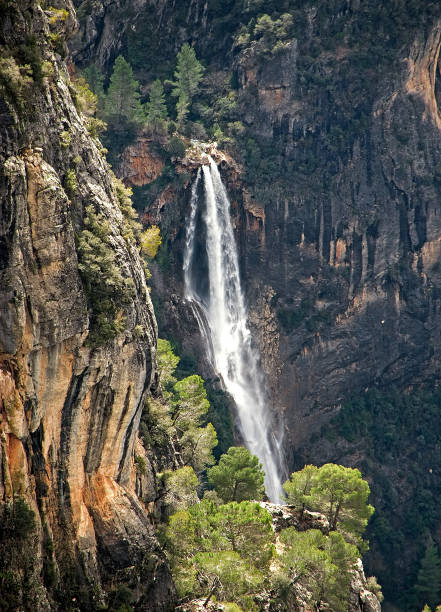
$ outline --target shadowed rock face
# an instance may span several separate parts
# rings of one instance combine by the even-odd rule
[[[36,1],[20,0],[4,15],[0,29],[3,56],[12,56],[16,47],[35,35],[41,59],[53,68],[39,83],[33,83],[28,95],[31,102],[19,108],[7,94],[0,101],[0,423],[1,441],[0,504],[4,509],[14,498],[23,497],[36,514],[36,530],[33,537],[34,579],[38,581],[44,559],[50,558],[58,584],[37,592],[32,609],[57,609],[74,597],[83,610],[104,600],[102,591],[121,581],[138,590],[136,596],[146,609],[166,609],[173,597],[173,587],[147,511],[135,492],[134,448],[143,402],[153,380],[157,326],[137,249],[122,237],[122,219],[107,166],[72,102],[65,65],[49,46],[53,11],[43,11]],[[91,205],[109,222],[111,245],[123,276],[134,279],[134,298],[124,306],[125,330],[101,349],[88,346],[89,316],[86,297],[78,270],[75,235],[82,230],[85,207]],[[63,37],[74,28],[73,9],[69,1],[56,5],[70,12],[56,24]],[[75,172],[76,188],[65,187],[69,169]],[[47,541],[53,541],[53,551],[48,552]],[[138,583],[143,570],[143,587]]]

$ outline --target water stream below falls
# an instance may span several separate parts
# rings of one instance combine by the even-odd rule
[[[188,220],[184,258],[185,297],[195,306],[194,311],[203,336],[207,343],[207,351],[213,366],[222,378],[226,389],[235,400],[240,429],[246,447],[259,458],[266,475],[265,484],[268,497],[274,502],[279,502],[282,494],[281,477],[283,468],[282,443],[281,436],[275,434],[271,411],[263,382],[258,356],[253,346],[247,320],[247,312],[240,280],[238,256],[230,215],[230,203],[215,161],[210,158],[210,164],[199,169],[191,194],[190,216]],[[205,241],[203,256],[206,265],[201,265],[201,239],[204,235]],[[200,191],[203,181],[204,197]]]

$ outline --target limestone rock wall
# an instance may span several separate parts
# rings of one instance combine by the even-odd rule
[[[123,219],[116,200],[109,169],[74,104],[68,75],[60,54],[63,48],[52,49],[54,12],[31,0],[19,0],[3,15],[1,29],[2,57],[14,55],[17,46],[35,37],[38,54],[46,72],[40,83],[33,83],[26,104],[19,107],[4,88],[0,100],[0,392],[0,505],[3,512],[23,498],[36,514],[36,528],[29,552],[34,560],[32,573],[34,586],[23,589],[36,597],[32,609],[68,609],[74,601],[82,609],[91,609],[106,600],[105,592],[122,582],[134,591],[142,609],[165,610],[173,599],[173,586],[146,507],[135,493],[134,447],[143,404],[155,376],[156,323],[138,250],[122,236]],[[87,343],[89,324],[87,300],[79,274],[75,238],[82,229],[86,206],[91,205],[109,222],[111,244],[123,276],[134,280],[134,296],[120,314],[125,317],[125,330],[109,343],[97,349]],[[68,1],[56,5],[69,12],[63,17],[63,36],[70,34],[75,23],[72,4]],[[75,173],[76,187],[68,186],[68,170]],[[47,579],[47,562],[51,564],[52,580]],[[150,471],[150,488],[156,485]]]

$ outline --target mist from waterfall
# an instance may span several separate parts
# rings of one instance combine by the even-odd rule
[[[264,387],[258,357],[253,347],[247,320],[247,313],[240,280],[238,256],[230,215],[230,203],[216,164],[210,156],[210,166],[202,166],[202,172],[205,198],[199,198],[201,175],[200,169],[192,188],[189,219],[187,227],[184,265],[185,297],[193,304],[195,313],[215,369],[221,376],[226,389],[235,401],[240,428],[246,447],[259,458],[265,472],[265,484],[268,497],[276,504],[282,498],[281,475],[283,470],[282,441],[280,435],[275,435],[270,409]],[[205,224],[205,244],[207,261],[208,285],[206,291],[201,291],[201,284],[195,271],[198,258],[196,243],[200,236],[198,230],[198,216],[200,225]]]

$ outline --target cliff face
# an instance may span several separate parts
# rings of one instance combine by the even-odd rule
[[[75,22],[69,0],[45,11],[33,0],[2,3],[1,43],[2,47],[0,118],[1,137],[0,214],[0,423],[1,440],[0,503],[3,519],[10,514],[16,522],[22,500],[35,512],[35,527],[22,547],[7,539],[7,531],[2,532],[4,548],[2,590],[18,607],[32,601],[32,609],[91,609],[105,600],[105,592],[124,582],[146,609],[165,609],[173,597],[172,584],[145,507],[135,492],[134,449],[143,402],[154,378],[156,324],[137,248],[123,237],[123,221],[109,170],[73,102],[71,85],[62,58],[65,36],[71,34]],[[107,244],[123,278],[133,278],[132,298],[124,303],[118,316],[124,319],[124,330],[103,346],[88,343],[90,320],[86,293],[78,269],[76,239],[84,228],[85,207],[90,205],[108,229]],[[23,571],[25,558],[32,559],[32,566]],[[31,58],[31,68],[22,68]]]
[[[425,379],[438,372],[437,295],[440,228],[438,214],[436,171],[440,153],[439,117],[433,88],[440,44],[440,23],[436,19],[424,34],[419,34],[393,66],[395,71],[380,75],[377,90],[370,93],[368,115],[361,133],[338,134],[355,117],[343,107],[342,95],[325,91],[315,104],[308,93],[303,99],[288,82],[296,75],[286,69],[296,59],[293,45],[282,58],[256,70],[248,57],[238,62],[239,79],[244,90],[257,92],[256,106],[249,114],[256,138],[274,138],[282,152],[280,162],[287,166],[287,181],[263,188],[262,222],[254,229],[252,211],[247,211],[247,224],[241,236],[245,274],[258,329],[269,294],[280,324],[280,336],[262,338],[262,342],[276,343],[278,359],[268,365],[280,409],[285,409],[290,441],[296,447],[310,433],[329,419],[330,410],[346,398],[349,390],[361,390],[372,384],[405,386]],[[342,72],[352,67],[339,62],[339,48],[334,56],[323,60],[324,81],[333,80],[334,90],[341,84]],[[305,140],[313,156],[312,167],[302,158],[306,151]],[[260,292],[263,279],[267,290]]]

